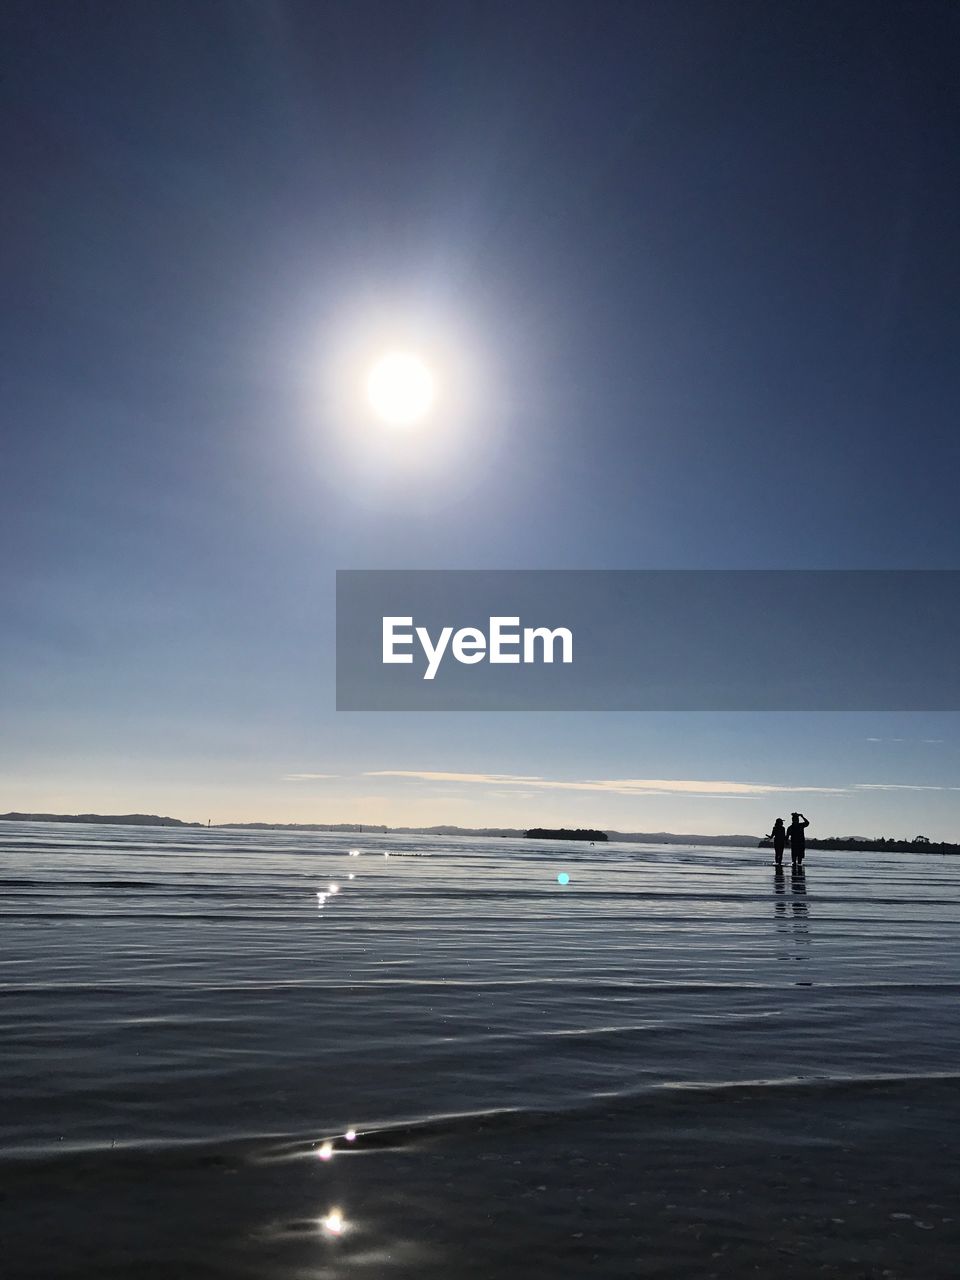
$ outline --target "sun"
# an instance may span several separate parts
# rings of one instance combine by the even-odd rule
[[[437,388],[434,374],[424,360],[410,352],[395,350],[382,355],[369,369],[366,379],[366,394],[368,403],[376,416],[383,422],[392,426],[407,426],[423,420],[430,412],[436,402]]]

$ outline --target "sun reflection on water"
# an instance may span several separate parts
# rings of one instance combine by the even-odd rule
[[[341,1210],[337,1208],[332,1208],[326,1216],[321,1219],[321,1224],[324,1229],[332,1234],[337,1235],[342,1234],[347,1225],[343,1217]]]

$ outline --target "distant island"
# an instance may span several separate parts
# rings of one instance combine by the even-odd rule
[[[204,825],[198,822],[189,822],[166,816],[139,814],[111,815],[87,814],[72,815],[10,812],[0,815],[0,821],[55,822],[62,823],[178,827],[199,827]]]
[[[598,842],[605,842],[609,839],[605,832],[587,829],[551,829],[533,828],[524,833],[525,838],[536,839],[550,839]]]

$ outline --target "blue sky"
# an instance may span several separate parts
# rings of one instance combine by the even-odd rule
[[[822,829],[960,838],[956,716],[350,715],[333,712],[333,589],[335,568],[954,568],[958,563],[957,313],[956,9],[946,4],[314,5],[106,6],[6,7],[4,238],[3,439],[0,809],[164,811],[191,818],[519,824],[559,821],[634,829],[757,831],[798,803]],[[398,440],[356,410],[353,364],[388,334],[412,340],[435,357],[445,394],[429,425]],[[782,791],[690,792],[698,780]],[[528,777],[603,786],[558,788],[514,782]],[[610,788],[621,780],[666,780],[672,788]]]

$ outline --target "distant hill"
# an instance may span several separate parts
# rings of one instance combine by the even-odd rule
[[[240,830],[268,830],[343,833],[348,834],[427,835],[456,838],[487,837],[513,839],[528,838],[589,840],[595,842],[750,848],[769,847],[769,840],[758,840],[756,835],[728,835],[682,834],[667,832],[634,832],[535,828],[527,830],[516,828],[466,828],[453,825],[438,825],[426,827],[389,827],[381,824],[248,822],[213,824],[213,829]],[[111,815],[89,814],[70,815],[58,814],[9,812],[0,815],[0,821],[43,822],[189,828],[207,828],[205,823],[185,821],[167,816],[140,814]],[[908,840],[848,836],[806,839],[807,848],[901,852],[960,853],[960,844],[927,841],[924,837]]]
[[[525,838],[536,839],[548,839],[590,842],[606,842],[608,838],[605,832],[587,829],[549,829],[535,828],[524,832]]]
[[[727,847],[755,847],[757,836],[737,834],[725,835],[679,834],[667,832],[622,832],[611,830],[607,834],[611,841],[658,844],[703,845]]]
[[[234,830],[269,830],[363,834],[428,835],[452,837],[495,837],[513,839],[524,838],[528,832],[519,828],[467,828],[447,824],[419,827],[390,827],[381,824],[329,823],[230,822],[213,824],[214,828]],[[596,841],[665,844],[756,847],[757,837],[752,835],[725,835],[679,834],[667,832],[623,832],[611,830],[582,837]],[[0,820],[175,827],[205,828],[205,823],[183,821],[169,817],[139,814],[117,815],[84,814],[74,815],[9,812],[0,816]]]
[[[488,837],[517,838],[523,835],[523,830],[512,828],[463,828],[455,825],[443,824],[424,827],[384,827],[379,829],[386,833],[405,835],[469,836]],[[365,830],[375,830],[369,827]]]
[[[448,824],[414,827],[391,827],[379,824],[319,823],[234,822],[213,824],[226,829],[317,831],[403,835],[427,835],[453,837],[524,838],[527,833],[525,829],[495,827],[469,828]],[[681,834],[666,832],[624,832],[609,830],[588,838],[616,842],[661,844],[702,845],[726,847],[756,847],[757,835],[732,834],[725,835]]]
[[[756,847],[757,835],[734,834],[730,835],[679,834],[667,832],[623,832],[611,829],[588,838],[616,842],[718,846],[725,847]],[[457,837],[526,838],[526,829],[497,827],[483,828],[466,828],[454,825],[443,824],[423,827],[391,827],[380,825],[365,825],[352,828],[360,832],[400,835],[427,835]],[[338,830],[350,829],[347,824],[339,826],[312,824],[263,824],[219,824],[231,827],[249,826],[266,828],[311,830],[315,829]]]
[[[175,827],[201,827],[200,822],[187,822],[174,818],[162,816],[141,814],[109,815],[89,814],[71,815],[9,812],[0,815],[0,821],[58,822],[65,823]]]
[[[228,823],[213,824],[223,829],[254,830],[293,830],[350,833],[384,833],[389,829],[383,826],[365,826],[354,823],[341,823],[337,824],[319,823],[302,823],[234,822]]]

